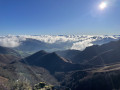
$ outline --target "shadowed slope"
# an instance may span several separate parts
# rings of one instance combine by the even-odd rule
[[[72,70],[81,69],[82,67],[81,66],[77,64],[73,64],[67,60],[59,56],[55,53],[47,53],[43,51],[39,51],[41,52],[38,52],[28,57],[21,61],[25,63],[27,62],[29,65],[43,67],[50,71],[50,72],[61,71],[68,71]]]

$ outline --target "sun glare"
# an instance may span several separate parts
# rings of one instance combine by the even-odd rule
[[[102,11],[103,10],[107,7],[107,3],[106,2],[101,2],[103,3],[100,3],[99,7]]]

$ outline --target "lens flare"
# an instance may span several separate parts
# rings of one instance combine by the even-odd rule
[[[99,7],[102,11],[103,10],[107,7],[107,3],[106,2],[101,2],[103,3],[100,3]]]

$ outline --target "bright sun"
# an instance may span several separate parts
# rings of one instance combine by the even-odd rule
[[[107,3],[106,2],[101,2],[103,3],[100,3],[99,7],[102,11],[103,10],[107,7]]]

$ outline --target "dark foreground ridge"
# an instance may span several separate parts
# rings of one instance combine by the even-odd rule
[[[8,48],[0,47],[0,89],[7,90],[16,90],[16,88],[22,88],[17,90],[23,90],[23,88],[26,88],[26,90],[30,90],[34,89],[36,84],[40,82],[45,82],[46,84],[44,88],[45,89],[50,88],[57,88],[57,90],[107,90],[111,90],[115,89],[119,90],[120,88],[120,41],[114,41],[116,42],[112,42],[99,46],[97,45],[86,48],[84,51],[69,50],[65,51],[60,51],[49,53],[43,50],[39,51],[35,53],[34,54],[22,59],[20,59],[20,57],[17,52],[13,50]],[[38,85],[39,89],[35,89],[35,90],[44,89],[40,87],[39,86],[40,84]],[[62,52],[67,54],[61,54]],[[68,57],[70,53],[71,57]]]

